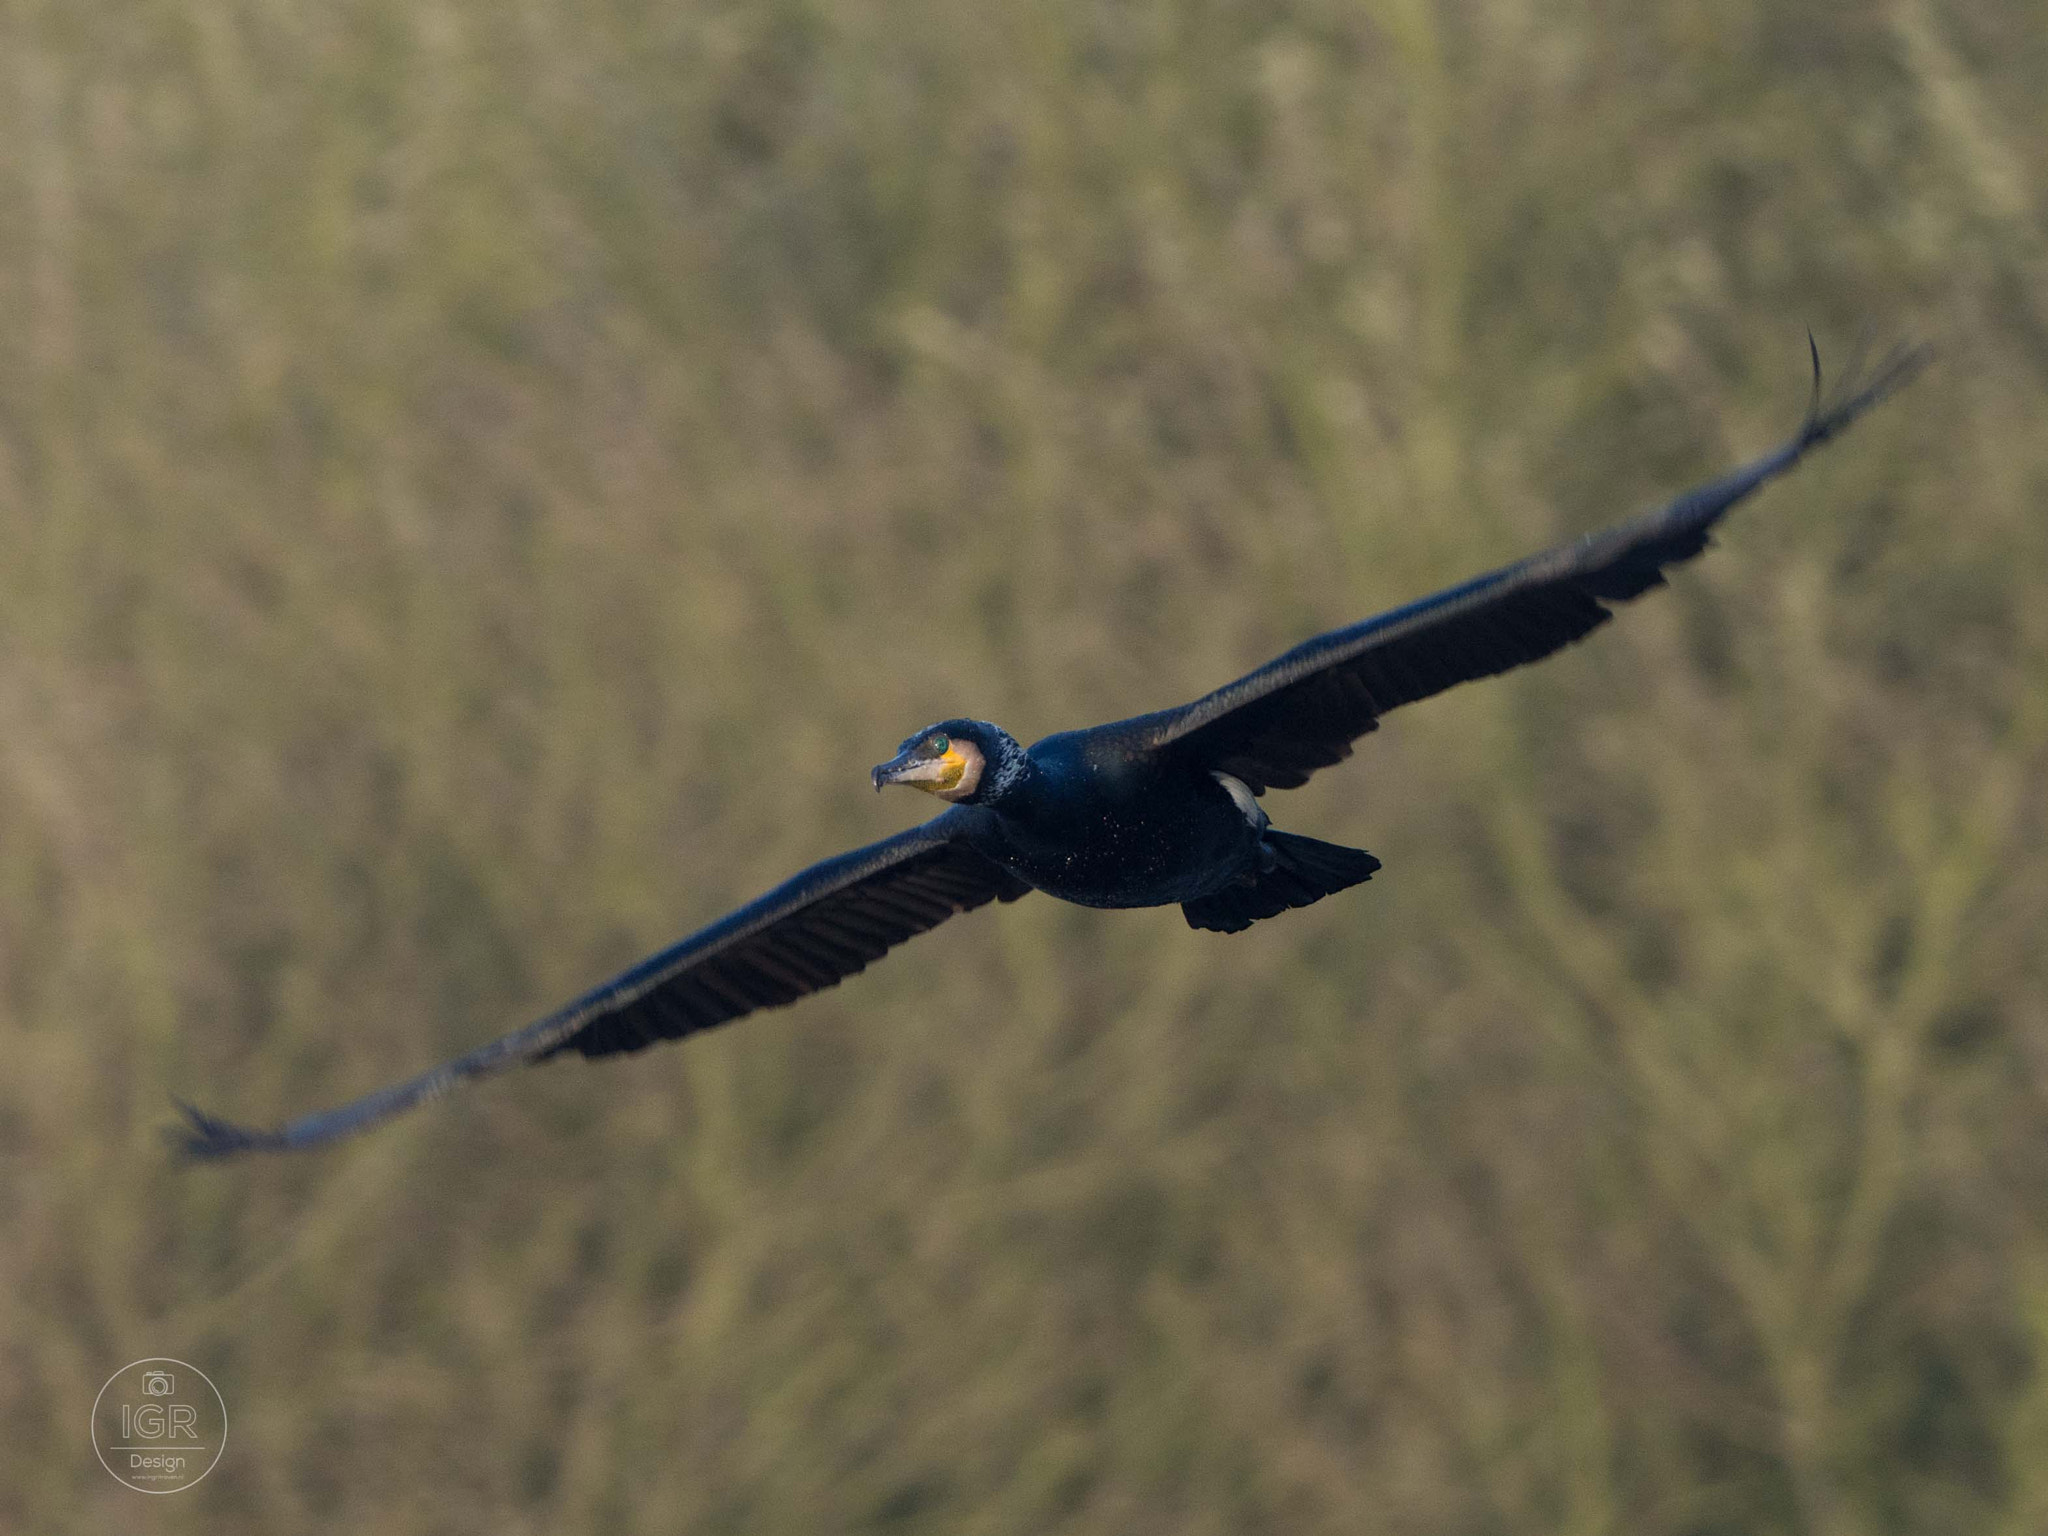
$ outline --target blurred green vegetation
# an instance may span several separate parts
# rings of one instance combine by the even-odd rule
[[[2035,0],[1115,3],[15,0],[0,11],[0,1435],[0,1526],[10,1530],[1862,1533],[2048,1530],[2048,35]],[[1395,716],[1350,766],[1275,804],[1284,825],[1380,853],[1373,885],[1233,939],[1037,899],[962,920],[824,998],[631,1061],[524,1073],[329,1155],[178,1172],[158,1144],[169,1092],[258,1120],[334,1102],[500,1032],[799,867],[921,813],[868,791],[865,768],[927,719],[968,711],[1029,736],[1187,699],[1302,637],[1630,512],[1775,441],[1804,407],[1806,325],[1839,365],[1858,336],[1937,338],[1944,365],[1735,519],[1714,554],[1566,658]],[[202,1365],[230,1406],[228,1456],[195,1491],[147,1500],[99,1469],[85,1429],[101,1381],[146,1354]]]

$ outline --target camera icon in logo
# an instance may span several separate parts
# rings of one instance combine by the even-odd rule
[[[174,1391],[174,1378],[172,1373],[166,1371],[152,1370],[143,1373],[142,1390],[145,1396],[159,1397],[172,1395]]]

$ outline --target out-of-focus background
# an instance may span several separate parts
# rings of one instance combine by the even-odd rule
[[[1140,3],[25,0],[0,17],[0,1515],[7,1531],[1952,1533],[2048,1530],[2048,33],[2034,0]],[[1186,700],[1301,638],[1637,510],[1776,442],[1805,408],[1807,326],[1837,366],[1864,340],[1936,339],[1939,367],[1734,519],[1713,553],[1566,657],[1395,715],[1348,766],[1272,803],[1284,825],[1379,853],[1374,883],[1235,938],[1189,932],[1177,911],[1095,914],[1039,898],[962,919],[831,994],[682,1046],[506,1078],[330,1154],[181,1172],[160,1145],[171,1093],[260,1122],[346,1098],[502,1032],[798,868],[929,810],[870,792],[865,770],[928,719],[968,711],[1030,736]],[[99,1384],[147,1354],[202,1366],[230,1408],[229,1454],[196,1490],[148,1500],[99,1468],[85,1430]]]

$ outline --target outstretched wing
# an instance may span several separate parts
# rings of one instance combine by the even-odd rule
[[[1663,569],[1700,553],[1713,527],[1730,509],[1915,375],[1929,358],[1926,348],[1910,347],[1891,352],[1860,387],[1845,388],[1833,403],[1821,405],[1818,351],[1814,351],[1814,403],[1800,431],[1777,450],[1656,510],[1373,618],[1311,639],[1257,670],[1183,707],[1133,719],[1113,728],[1132,751],[1170,753],[1245,781],[1255,790],[1299,787],[1316,770],[1347,758],[1353,740],[1375,728],[1380,714],[1456,685],[1543,658],[1588,634],[1612,616],[1608,604],[1629,600],[1664,582]]]
[[[993,899],[1014,901],[1031,887],[972,849],[966,838],[982,811],[958,807],[901,834],[814,865],[757,899],[599,986],[548,1017],[396,1085],[273,1129],[246,1129],[182,1105],[188,1123],[177,1135],[183,1151],[197,1158],[217,1158],[245,1151],[299,1149],[350,1137],[469,1081],[571,1050],[591,1057],[638,1050],[661,1039],[681,1037],[833,986],[903,941]]]

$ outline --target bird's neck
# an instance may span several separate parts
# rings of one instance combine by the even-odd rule
[[[992,810],[1006,814],[1024,811],[1032,802],[1041,786],[1042,772],[1022,748],[1013,746],[988,763],[978,802]]]

